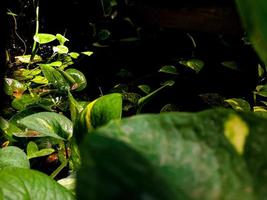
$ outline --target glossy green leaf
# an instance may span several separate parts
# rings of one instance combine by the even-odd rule
[[[0,149],[0,171],[4,169],[5,168],[11,167],[26,168],[30,168],[30,164],[24,151],[17,147],[13,146],[9,146]]]
[[[46,156],[52,154],[55,150],[52,148],[47,148],[39,150],[39,149],[36,143],[32,141],[30,141],[27,145],[27,158],[30,159],[38,157]]]
[[[55,40],[56,38],[56,36],[51,34],[41,33],[37,33],[39,34],[34,35],[34,41],[35,41],[40,44],[44,44],[49,43]]]
[[[115,169],[120,168],[131,162],[130,158],[117,163],[116,156],[107,156],[111,160],[102,165],[104,159],[98,159],[94,156],[96,150],[86,150],[83,148],[89,148],[87,144],[90,140],[92,145],[96,140],[91,141],[93,135],[100,135],[124,142],[132,148],[140,153],[155,167],[159,169],[161,174],[169,184],[171,191],[176,191],[177,197],[181,192],[186,198],[179,199],[253,199],[258,195],[266,196],[266,189],[267,179],[264,173],[267,168],[267,154],[265,150],[267,141],[266,132],[267,126],[266,119],[258,117],[254,114],[249,112],[236,112],[232,110],[221,109],[217,110],[209,110],[197,113],[167,113],[159,115],[140,115],[113,122],[96,130],[86,136],[85,141],[83,145],[82,152],[87,151],[92,153],[92,160],[89,158],[86,165],[91,169],[88,165],[101,166],[94,179],[102,183],[107,183],[104,176],[99,174],[108,174],[112,177],[117,177],[118,173],[114,170],[109,170],[109,164],[116,165]],[[119,184],[122,180],[130,182],[135,180],[126,173],[121,175],[118,182],[114,179],[115,183]],[[118,186],[115,191],[124,191]],[[123,148],[121,152],[129,151]],[[102,158],[100,152],[97,157]],[[140,179],[140,184],[145,180]],[[146,178],[146,182],[152,180]],[[238,154],[243,153],[242,157]]]
[[[256,88],[256,89],[255,93],[260,96],[267,97],[267,85],[258,85]]]
[[[68,54],[72,57],[71,58],[77,59],[78,58],[80,54],[76,52],[71,52]]]
[[[182,60],[178,62],[183,65],[192,69],[193,70],[197,73],[199,73],[201,71],[204,66],[204,62],[202,60],[196,59],[191,59],[187,60]]]
[[[60,61],[55,61],[51,63],[49,63],[50,66],[55,67],[60,67],[63,63]]]
[[[48,84],[49,83],[47,79],[45,77],[41,76],[37,76],[35,77],[31,80],[31,81],[38,84]]]
[[[38,112],[40,113],[33,114],[19,120],[18,123],[26,127],[31,130],[33,130],[39,133],[39,137],[43,137],[48,136],[60,139],[64,139],[67,140],[71,138],[72,137],[72,133],[73,127],[72,122],[66,117],[60,114],[55,113],[51,112]]]
[[[161,72],[169,74],[173,74],[177,75],[178,73],[176,67],[171,65],[168,65],[164,66],[158,71]]]
[[[113,93],[111,94],[105,95],[89,103],[86,107],[81,113],[80,115],[80,119],[75,123],[75,127],[74,128],[76,133],[75,136],[78,143],[82,140],[83,136],[87,131],[101,126],[115,119],[120,119],[122,114],[122,98],[121,94],[117,93]]]
[[[92,127],[96,128],[101,126],[105,124],[114,119],[119,119],[121,118],[122,110],[122,98],[121,94],[115,93],[111,94],[105,95],[97,99],[96,100],[90,111],[90,118]]]
[[[242,22],[247,33],[250,41],[251,41],[254,48],[266,65],[267,61],[267,56],[265,52],[267,51],[267,30],[266,25],[267,13],[266,9],[267,5],[267,1],[263,0],[256,0],[252,1],[248,0],[236,0],[237,5]]]
[[[95,52],[89,51],[83,51],[85,52],[80,52],[83,54],[89,56],[90,56]]]
[[[225,102],[226,102],[234,109],[238,111],[251,111],[251,109],[250,105],[246,100],[239,98],[232,98],[230,99],[226,99]]]
[[[69,191],[46,175],[40,172],[33,170],[28,169],[12,168],[8,168],[0,171],[0,183],[3,199],[18,200],[30,200],[28,199],[45,200],[74,200],[74,196]]]
[[[89,199],[94,200],[107,199],[126,199],[143,200],[147,199],[160,200],[174,200],[179,199],[183,200],[187,199],[182,192],[178,189],[173,190],[173,189],[161,174],[159,169],[152,164],[140,153],[124,143],[107,137],[103,137],[97,134],[90,134],[83,143],[81,152],[82,160],[82,166],[78,172],[76,193],[79,200],[85,200]]]
[[[138,88],[146,94],[150,94],[149,93],[151,89],[149,85],[139,85]]]
[[[29,106],[34,105],[38,103],[40,98],[39,96],[36,96],[28,94],[25,94],[23,95],[19,98],[14,99],[11,103],[12,107],[16,109],[17,110],[21,111],[25,109]]]
[[[87,82],[86,78],[82,72],[78,70],[73,68],[70,68],[65,71],[65,72],[69,74],[75,81],[75,85],[72,86],[72,89],[76,91],[80,91],[86,88],[87,84]]]
[[[67,41],[69,41],[66,37],[60,34],[56,34],[56,37],[60,44],[61,45],[65,45],[63,44]]]
[[[69,89],[69,84],[68,82],[60,72],[56,69],[50,66],[46,65],[40,65],[42,71],[45,77],[49,82],[49,83],[53,84],[56,88],[65,90]]]
[[[53,50],[55,53],[64,54],[68,53],[69,50],[67,49],[69,48],[63,45],[59,45],[57,46],[53,46]]]
[[[24,55],[22,56],[15,56],[15,59],[22,63],[27,63],[25,64],[34,63],[40,62],[42,61],[42,57],[38,55],[35,55],[32,61],[31,60],[31,55]]]

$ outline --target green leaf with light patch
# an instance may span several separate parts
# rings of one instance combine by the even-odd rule
[[[230,99],[226,99],[225,102],[227,102],[234,110],[241,111],[250,111],[251,109],[250,105],[246,100],[239,98],[232,98]]]
[[[49,83],[47,79],[45,77],[41,76],[37,76],[35,77],[31,80],[31,81],[38,84],[48,84]]]
[[[25,168],[29,169],[30,168],[30,164],[28,160],[26,155],[23,150],[15,146],[9,146],[0,149],[0,171],[4,169],[5,168],[14,167]],[[1,187],[2,188],[3,184]]]
[[[55,150],[52,148],[46,148],[39,150],[39,149],[36,143],[32,141],[30,141],[27,145],[27,158],[29,159],[45,156],[52,154]]]
[[[168,65],[164,66],[158,71],[161,72],[169,74],[173,74],[177,75],[178,73],[176,67],[171,65]]]
[[[202,60],[196,59],[191,59],[187,60],[182,60],[178,62],[183,65],[192,69],[193,70],[197,73],[199,73],[201,71],[204,66],[204,62]]]
[[[54,45],[53,50],[55,53],[63,54],[67,54],[69,50],[67,49],[69,48],[63,45],[57,45],[59,46],[55,46]]]
[[[38,112],[40,113],[33,114],[19,120],[18,122],[19,124],[24,126],[30,130],[32,130],[38,132],[38,136],[36,137],[47,137],[45,136],[53,137],[59,139],[69,140],[72,136],[73,126],[71,121],[66,117],[60,114],[52,112]]]
[[[30,63],[35,63],[40,62],[42,61],[42,57],[38,55],[35,55],[32,61],[31,60],[31,55],[25,55],[21,56],[15,56],[15,59],[20,62],[23,63],[29,64]]]
[[[95,190],[102,191],[101,196],[105,199],[122,199],[125,190],[129,191],[132,195],[143,194],[143,188],[147,189],[152,198],[154,190],[149,190],[146,186],[140,187],[144,182],[156,189],[158,184],[167,183],[167,190],[177,195],[167,198],[158,198],[166,200],[183,199],[198,200],[230,199],[255,200],[257,196],[259,187],[254,185],[255,182],[260,182],[262,190],[266,190],[266,179],[263,171],[267,170],[266,143],[267,139],[266,132],[267,126],[266,119],[260,118],[251,112],[237,112],[230,109],[218,109],[194,113],[173,112],[169,113],[140,115],[113,121],[105,126],[93,130],[84,137],[81,147],[82,164],[77,181],[79,195],[85,197],[94,194],[98,194]],[[150,166],[154,167],[149,172],[157,171],[163,180],[157,183],[151,174],[150,178],[140,175]],[[111,185],[115,185],[119,193],[112,193]],[[254,170],[258,172],[259,177],[250,175]],[[139,156],[143,156],[147,163],[140,162]],[[234,135],[232,142],[225,135]],[[259,141],[254,141],[260,135]],[[90,175],[92,179],[84,178]],[[251,168],[248,172],[248,163]],[[239,155],[242,150],[243,156]],[[138,152],[138,156],[133,152]]]
[[[89,51],[83,51],[85,52],[80,52],[83,54],[89,56],[90,56],[95,52]]]
[[[60,34],[56,34],[56,37],[60,44],[60,45],[64,45],[65,42],[70,40],[68,39],[64,36]]]
[[[34,41],[35,41],[40,44],[44,44],[49,43],[55,40],[56,38],[56,36],[51,34],[41,33],[37,33],[39,34],[34,35]]]

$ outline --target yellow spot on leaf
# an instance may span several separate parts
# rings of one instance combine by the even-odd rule
[[[236,115],[231,115],[224,125],[224,134],[231,144],[235,147],[236,151],[240,154],[244,154],[243,153],[247,135],[248,137],[249,132],[249,128],[246,123],[240,117]]]

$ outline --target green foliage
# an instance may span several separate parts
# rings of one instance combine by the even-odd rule
[[[1,177],[0,182],[2,199],[9,199],[24,200],[28,199],[49,200],[53,199],[58,200],[73,200],[74,196],[66,189],[50,178],[46,175],[40,172],[34,170],[17,168],[7,168],[0,171],[0,175]]]
[[[42,44],[44,44],[49,43],[57,39],[57,37],[51,34],[43,33],[39,33],[35,35],[34,34],[34,39],[37,43]]]
[[[110,121],[114,119],[120,119],[122,114],[122,98],[121,94],[115,93],[106,95],[100,97],[92,102],[89,103],[84,110],[80,113],[79,117],[76,121],[74,129],[75,133],[75,136],[78,142],[79,143],[87,132],[93,129],[101,126],[106,124]]]
[[[266,24],[267,14],[266,8],[267,6],[267,2],[264,0],[256,0],[252,1],[248,0],[236,0],[236,3],[243,23],[246,31],[250,40],[252,43],[256,51],[261,58],[264,63],[267,64],[267,57],[265,52],[267,51],[267,28]]]
[[[242,99],[238,98],[231,98],[233,99],[228,99],[224,100],[235,110],[240,111],[250,111],[251,109],[250,104],[246,101]]]
[[[11,167],[26,168],[26,169],[30,168],[30,164],[25,153],[20,148],[13,146],[10,146],[0,149],[0,174],[2,170],[6,168]]]
[[[52,154],[52,153],[56,151],[52,148],[47,148],[39,150],[39,149],[36,143],[32,141],[30,141],[27,146],[27,158],[30,159],[38,157],[40,157]]]
[[[171,65],[165,65],[167,66],[163,66],[159,71],[160,72],[171,74],[173,74],[177,75],[178,73],[176,67]]]
[[[193,70],[197,73],[199,73],[202,69],[204,66],[204,62],[202,60],[196,59],[190,59],[186,60],[183,60],[179,61],[179,63],[187,67],[192,69]]]
[[[159,170],[152,165],[142,154],[120,141],[116,140],[96,134],[90,134],[84,141],[81,153],[82,159],[82,166],[78,174],[77,191],[76,189],[77,199],[82,200],[90,199],[94,200],[101,199],[145,199],[143,198],[152,199],[160,199],[164,200],[171,199],[177,199],[178,196],[182,198],[182,194],[177,195],[163,178]]]
[[[40,113],[33,114],[19,120],[18,123],[24,126],[28,129],[34,131],[36,135],[36,137],[43,137],[47,136],[59,139],[67,140],[71,138],[72,134],[73,126],[71,121],[63,115],[52,112],[38,112]]]
[[[252,113],[239,113],[229,110],[209,110],[197,113],[169,113],[158,115],[141,115],[113,122],[92,132],[86,136],[82,145],[82,166],[78,176],[78,192],[82,199],[91,194],[92,199],[114,197],[115,199],[124,195],[123,191],[135,191],[136,199],[142,199],[140,194],[147,192],[151,196],[155,195],[146,186],[134,188],[139,184],[153,185],[152,191],[161,186],[166,189],[171,197],[170,199],[253,199],[258,196],[264,197],[266,193],[266,176],[264,172],[267,160],[264,152],[255,148],[265,149],[264,145],[266,141],[266,119],[258,117]],[[152,182],[162,177],[163,181]],[[87,178],[90,172],[91,180]],[[151,178],[145,178],[149,173]],[[93,188],[87,191],[83,188]],[[102,190],[101,194],[95,192]],[[154,199],[163,199],[159,197]],[[145,170],[149,169],[150,173]],[[109,188],[105,190],[101,188]]]

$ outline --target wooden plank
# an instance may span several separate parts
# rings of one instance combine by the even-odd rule
[[[173,28],[188,31],[213,32],[217,33],[234,34],[238,34],[242,32],[242,28],[240,24],[239,17],[235,9],[230,7],[212,6],[199,7],[177,8],[161,8],[155,7],[148,5],[139,4],[135,6],[136,11],[141,19],[145,26],[156,26],[166,28]]]

